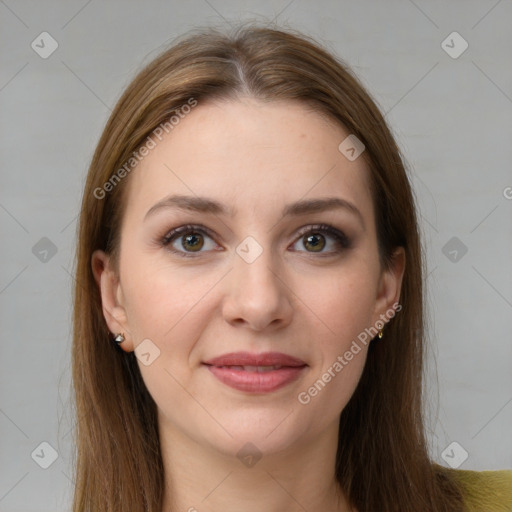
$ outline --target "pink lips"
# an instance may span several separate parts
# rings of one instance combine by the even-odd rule
[[[275,352],[270,352],[259,354],[252,354],[248,352],[237,352],[222,355],[204,362],[215,377],[225,384],[238,390],[256,393],[264,393],[274,391],[296,380],[308,365],[304,361],[286,354]]]

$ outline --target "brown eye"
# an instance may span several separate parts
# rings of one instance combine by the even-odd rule
[[[214,241],[214,234],[208,229],[202,226],[188,225],[184,225],[172,230],[160,240],[160,244],[171,252],[183,256],[199,256],[205,252],[220,250],[219,246]]]
[[[307,226],[301,229],[298,234],[299,237],[293,245],[295,246],[293,250],[298,252],[315,253],[322,256],[332,256],[351,248],[352,244],[350,239],[341,231],[329,225],[322,224]]]
[[[303,239],[304,247],[308,248],[313,252],[321,252],[326,244],[324,236],[319,233],[312,233],[304,236]]]
[[[181,237],[182,239],[181,246],[186,250],[195,252],[200,250],[204,244],[204,240],[201,234],[197,233],[193,233]]]

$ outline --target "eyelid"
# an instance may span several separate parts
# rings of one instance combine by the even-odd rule
[[[206,227],[202,225],[198,224],[188,224],[179,226],[170,230],[162,237],[162,241],[166,241],[169,243],[175,236],[183,233],[184,234],[191,232],[198,232],[203,233],[207,235],[213,239],[217,236],[213,231]]]
[[[293,243],[294,244],[302,237],[308,233],[313,233],[317,232],[322,234],[326,234],[334,238],[339,245],[340,245],[342,249],[347,249],[351,247],[352,243],[351,239],[345,234],[345,232],[328,224],[318,223],[320,224],[309,224],[299,228],[298,236]],[[319,253],[304,251],[299,251],[310,254],[327,255],[332,254],[332,252],[327,252]]]
[[[191,258],[198,257],[200,254],[211,251],[204,251],[190,252],[177,250],[172,247],[173,239],[178,239],[182,236],[191,232],[198,233],[206,235],[216,243],[215,239],[217,235],[211,230],[205,226],[198,224],[185,224],[172,229],[163,236],[158,239],[160,245],[170,252],[179,255],[180,257]]]

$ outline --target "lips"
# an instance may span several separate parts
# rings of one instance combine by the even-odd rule
[[[270,352],[259,354],[252,354],[248,352],[236,352],[222,355],[205,361],[205,364],[216,366],[280,366],[297,367],[307,365],[304,361],[289,355],[277,352]]]
[[[275,352],[270,352],[259,354],[253,354],[246,352],[236,352],[222,355],[208,360],[203,363],[218,380],[227,385],[238,390],[255,393],[264,393],[277,390],[299,378],[308,365],[302,360],[286,354]]]

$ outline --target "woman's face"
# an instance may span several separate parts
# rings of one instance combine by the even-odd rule
[[[404,259],[398,256],[395,268],[385,272],[380,268],[368,172],[362,156],[351,161],[337,148],[350,133],[296,102],[262,102],[248,99],[200,103],[150,152],[130,174],[131,181],[121,235],[119,279],[111,272],[99,272],[102,261],[108,271],[108,259],[99,251],[92,257],[102,292],[105,316],[112,333],[125,332],[124,350],[135,350],[146,386],[157,404],[160,427],[232,456],[248,441],[264,454],[298,446],[336,428],[339,416],[354,391],[363,369],[371,337],[364,331],[378,324],[398,299]]]

